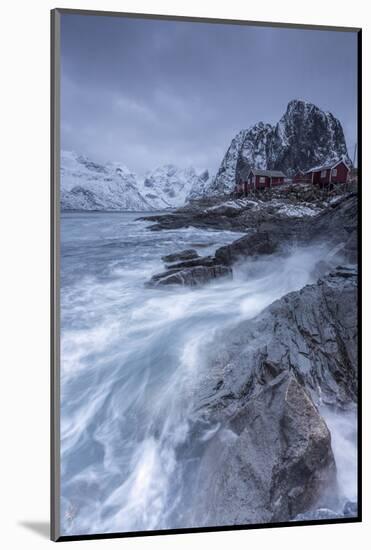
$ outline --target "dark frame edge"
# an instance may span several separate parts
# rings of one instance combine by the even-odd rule
[[[177,534],[193,534],[215,532],[245,531],[261,529],[284,528],[316,526],[323,526],[337,524],[350,524],[359,523],[362,521],[359,515],[354,517],[333,519],[299,521],[263,524],[229,525],[223,526],[201,527],[178,529],[173,529],[146,531],[120,532],[79,535],[68,535],[59,537],[56,542],[68,542],[86,540],[95,540],[121,538],[128,538],[154,536],[165,536]]]
[[[362,197],[363,193],[362,188],[362,94],[362,28],[357,31],[357,141],[358,145],[357,152],[358,190],[358,217],[357,224],[358,232],[357,236],[358,254],[358,347],[357,351],[358,373],[358,396],[357,419],[357,475],[358,479],[357,488],[357,494],[358,516],[362,522],[362,507],[363,503],[362,484],[362,400],[362,304],[362,272],[363,268],[362,261],[362,206],[363,202]]]
[[[206,17],[163,14],[128,12],[119,12],[113,11],[66,8],[54,8],[60,14],[100,16],[133,18],[161,20],[207,23],[257,26],[262,27],[275,27],[279,28],[283,27],[287,28],[309,30],[328,30],[346,32],[357,32],[361,30],[359,27],[348,27],[325,25],[317,25],[308,23],[302,24],[283,22],[257,21],[238,19],[229,19]]]
[[[50,150],[50,186],[51,214],[50,225],[51,229],[50,238],[51,272],[50,286],[51,298],[50,316],[51,316],[50,363],[51,393],[50,420],[51,426],[50,453],[51,458],[50,473],[50,538],[54,541],[60,540],[60,408],[59,360],[60,356],[59,317],[60,306],[59,299],[59,176],[60,156],[60,138],[59,134],[60,122],[60,9],[51,10],[50,64],[51,71],[50,94],[50,133],[51,137]]]

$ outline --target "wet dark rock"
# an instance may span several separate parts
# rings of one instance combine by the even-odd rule
[[[231,265],[240,259],[243,258],[260,255],[266,255],[274,253],[276,251],[277,245],[275,241],[268,232],[257,232],[259,233],[254,233],[241,238],[233,242],[232,244],[221,247],[215,253],[215,257],[218,262],[225,265]]]
[[[190,249],[163,257],[170,270],[185,271],[177,276],[172,272],[161,273],[151,278],[150,287],[154,284],[190,284],[194,286],[194,275],[190,269],[200,267],[196,273],[197,284],[226,274],[231,275],[230,271],[223,270],[222,266],[229,268],[238,261],[259,256],[272,254],[293,245],[307,245],[312,243],[325,241],[334,247],[333,254],[341,254],[346,262],[355,264],[357,260],[357,196],[353,193],[340,198],[319,214],[313,217],[293,218],[288,217],[284,219],[266,215],[261,218],[259,222],[255,219],[256,229],[245,236],[216,250],[215,256],[200,257],[195,249]],[[224,227],[223,216],[207,213],[205,219],[212,219],[213,223],[218,222],[220,229]],[[328,272],[332,263],[317,266],[318,276],[322,276]],[[185,216],[193,216],[190,206],[187,211],[179,215],[181,218]],[[158,220],[172,219],[178,215],[173,214],[164,217],[160,216]],[[346,276],[345,271],[337,276]]]
[[[167,255],[162,257],[162,260],[166,263],[171,263],[180,261],[185,260],[190,260],[200,257],[195,249],[187,249],[180,252],[175,253]]]
[[[358,271],[356,266],[353,266],[349,265],[347,266],[337,266],[336,269],[329,274],[330,277],[335,277],[352,278],[357,276]]]
[[[279,219],[272,217],[268,220],[260,221],[256,230],[237,240],[216,250],[215,256],[199,257],[196,250],[192,249],[162,257],[165,262],[177,262],[176,265],[171,264],[168,268],[182,270],[198,266],[208,268],[198,272],[205,275],[199,278],[207,280],[206,272],[214,279],[213,268],[219,266],[231,267],[238,261],[259,256],[272,254],[293,245],[308,245],[312,243],[325,241],[333,247],[333,254],[341,254],[345,261],[355,264],[357,259],[357,197],[354,193],[338,200],[335,204],[331,204],[327,209],[316,216],[311,217]],[[177,284],[188,284],[184,281],[193,280],[191,274],[183,275],[169,280],[182,282]],[[318,267],[318,277],[328,272],[324,264]],[[159,273],[159,278],[163,280],[163,275]],[[345,273],[337,275],[345,277]],[[219,218],[214,215],[214,221]],[[219,268],[216,272],[222,272]],[[171,274],[167,272],[166,277]],[[328,268],[332,264],[328,263]]]
[[[219,213],[217,208],[204,208],[200,205],[190,205],[170,214],[150,216],[142,219],[158,223],[150,227],[151,230],[174,229],[193,226],[198,228],[226,230],[242,232],[254,230],[270,233],[278,243],[293,242],[305,244],[314,240],[325,239],[337,243],[349,241],[348,247],[349,253],[356,257],[357,219],[357,193],[348,193],[341,196],[334,202],[325,207],[323,200],[314,199],[312,204],[323,209],[316,216],[310,216],[292,217],[287,215],[279,214],[277,210],[278,206],[269,201],[270,193],[261,196],[253,209],[249,202],[232,216]],[[296,199],[287,195],[282,204],[292,205],[306,203],[302,197]],[[316,197],[319,190],[315,189],[310,191]],[[274,193],[280,192],[279,187]]]
[[[209,409],[216,411],[233,409],[240,401],[251,397],[262,387],[282,372],[293,372],[315,401],[344,408],[352,407],[357,398],[358,387],[357,366],[357,336],[358,330],[357,307],[357,273],[355,269],[340,267],[312,285],[308,285],[299,291],[293,292],[276,301],[253,319],[242,322],[231,330],[219,335],[209,352],[209,368],[201,399]],[[211,391],[221,382],[220,391]]]
[[[344,516],[349,517],[356,517],[358,514],[358,507],[357,502],[347,501],[344,506],[343,511]]]
[[[354,229],[350,234],[344,245],[342,251],[345,257],[350,263],[357,264],[358,260],[358,244],[357,231]]]
[[[208,266],[218,265],[218,263],[214,257],[212,256],[205,256],[203,257],[197,257],[196,259],[192,259],[179,262],[175,263],[169,264],[168,269],[180,269],[198,266],[205,266],[210,267]]]
[[[222,277],[232,277],[232,270],[226,266],[216,265],[208,266],[201,265],[182,269],[170,269],[162,273],[154,275],[147,285],[153,287],[160,286],[175,285],[188,286],[192,287],[201,285]]]
[[[154,231],[194,227],[204,229],[212,229],[238,231],[246,230],[248,226],[237,217],[230,217],[212,212],[208,212],[195,208],[184,211],[179,210],[176,213],[150,216],[139,218],[139,220],[156,222],[154,225],[150,226],[150,230]]]
[[[324,498],[325,494],[333,492],[336,487],[336,471],[329,430],[310,397],[292,373],[284,372],[269,382],[231,416],[226,426],[210,444],[202,460],[199,478],[200,507],[204,505],[203,498],[207,499],[209,515],[208,524],[239,524],[259,522],[287,521]]]
[[[353,194],[340,199],[318,215],[311,217],[278,219],[274,217],[258,222],[256,232],[241,238],[228,245],[221,247],[216,251],[215,256],[218,262],[227,265],[231,265],[241,259],[253,256],[272,254],[280,248],[284,248],[294,244],[307,245],[314,242],[325,241],[334,246],[339,246],[338,251],[342,253],[347,261],[356,264],[357,256],[357,196]]]
[[[204,352],[208,358],[204,374],[194,397],[198,407],[194,412],[194,418],[220,427],[202,456],[199,483],[201,497],[199,507],[210,511],[206,524],[218,523],[235,524],[344,517],[342,513],[335,512],[339,507],[336,479],[336,470],[329,431],[318,407],[327,404],[343,409],[353,408],[357,397],[357,272],[352,266],[340,266],[314,284],[305,286],[302,290],[290,293],[272,304],[257,316],[215,336],[213,342]],[[354,507],[349,503],[346,512],[354,516]]]

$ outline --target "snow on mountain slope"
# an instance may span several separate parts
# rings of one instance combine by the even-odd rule
[[[202,192],[205,185],[209,178],[209,174],[207,170],[197,174],[193,167],[183,169],[169,164],[157,168],[152,171],[147,173],[140,186],[140,191],[146,201],[158,209],[179,207],[183,205],[192,198],[198,198]]]
[[[139,211],[160,210],[182,206],[190,199],[202,196],[210,180],[207,169],[198,175],[193,167],[182,169],[172,165],[165,165],[147,173],[144,179],[139,179],[137,175],[120,163],[96,163],[84,156],[80,156],[72,152],[62,151],[61,156],[61,210],[116,210]]]
[[[147,211],[152,209],[152,205],[142,196],[138,189],[137,177],[124,166],[118,163],[99,164],[91,161],[86,157],[77,155],[72,152],[62,151],[61,156],[61,210],[114,210]]]
[[[241,130],[233,139],[223,159],[216,176],[210,184],[208,190],[210,195],[215,195],[227,193],[233,189],[235,184],[236,170],[237,163],[240,151],[246,137],[247,130]]]
[[[193,184],[186,198],[186,202],[197,199],[202,198],[209,195],[209,188],[214,178],[210,175],[208,170],[204,170],[204,171],[200,173],[198,178]]]
[[[323,111],[314,105],[302,100],[291,100],[284,114],[276,125],[266,124],[259,122],[248,129],[240,131],[232,141],[224,157],[214,180],[210,186],[210,193],[217,195],[228,193],[233,190],[236,179],[243,168],[248,167],[262,169],[281,170],[290,177],[299,170],[305,171],[316,165],[328,164],[333,161],[343,159],[351,165],[341,123],[331,113]]]

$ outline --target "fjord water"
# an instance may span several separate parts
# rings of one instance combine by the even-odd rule
[[[233,280],[221,280],[197,289],[173,287],[159,289],[146,287],[145,282],[154,274],[164,269],[160,256],[187,248],[196,248],[200,254],[205,255],[238,238],[239,234],[226,231],[211,231],[192,228],[164,231],[149,231],[149,222],[137,221],[138,213],[63,213],[61,223],[61,519],[63,535],[166,529],[203,526],[203,519],[192,517],[192,503],[197,497],[196,474],[201,453],[220,426],[202,425],[196,433],[190,431],[190,412],[198,405],[193,402],[194,391],[202,378],[205,365],[203,350],[213,339],[217,331],[254,316],[276,299],[315,280],[312,275],[314,266],[328,251],[322,247],[296,250],[284,257],[271,257],[241,266],[235,270]],[[346,476],[349,463],[342,455],[341,472],[344,478],[344,490],[352,499],[356,481]],[[332,416],[329,423],[334,427],[333,439],[341,454],[343,426]],[[355,449],[351,433],[347,439],[350,449]]]

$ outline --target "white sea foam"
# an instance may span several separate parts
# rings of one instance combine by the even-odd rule
[[[315,280],[313,273],[316,263],[328,255],[326,247],[290,250],[285,257],[271,257],[237,266],[233,280],[216,282],[198,289],[147,289],[143,283],[150,275],[164,268],[159,257],[175,250],[189,248],[194,242],[213,247],[231,242],[239,234],[192,229],[161,232],[150,232],[142,222],[134,223],[134,215],[104,215],[84,214],[84,236],[78,231],[81,214],[62,217],[62,424],[62,529],[65,534],[91,533],[169,528],[186,524],[194,470],[197,466],[197,450],[192,450],[189,435],[194,389],[202,376],[205,351],[217,331],[241,320],[251,318],[276,299]],[[335,435],[334,440],[344,491],[348,493],[353,484],[347,476],[346,454],[336,450],[345,446],[345,441]],[[219,429],[218,425],[200,426],[198,442],[204,445]],[[334,434],[345,433],[334,421]],[[234,435],[225,431],[219,436],[229,438]],[[118,246],[121,238],[125,240],[125,248]]]

